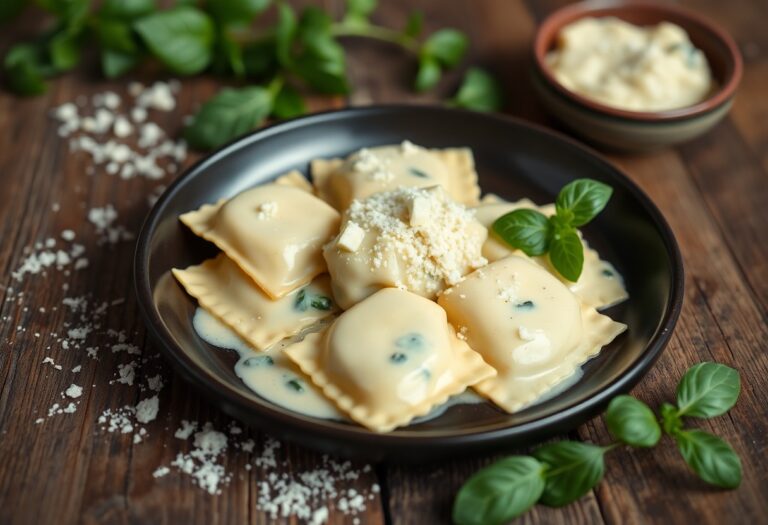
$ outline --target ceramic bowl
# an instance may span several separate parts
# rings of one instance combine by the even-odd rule
[[[511,118],[438,107],[410,106],[374,106],[317,114],[282,123],[250,134],[206,157],[180,176],[162,195],[148,216],[138,240],[134,272],[139,303],[149,330],[170,362],[213,404],[241,420],[275,435],[332,453],[375,460],[403,460],[420,461],[513,448],[574,428],[601,410],[613,396],[627,391],[645,374],[668,341],[682,305],[683,268],[673,235],[656,207],[629,178],[588,149],[553,132]],[[525,196],[542,203],[552,202],[562,186],[576,178],[590,177],[611,185],[615,191],[606,209],[582,230],[591,245],[623,275],[631,299],[605,312],[630,328],[584,366],[582,379],[562,393],[514,414],[505,413],[488,403],[453,406],[438,418],[379,434],[350,423],[308,417],[274,405],[247,388],[234,371],[235,352],[212,347],[199,337],[191,324],[196,304],[173,278],[169,270],[199,263],[218,252],[213,246],[192,234],[178,219],[179,214],[239,193],[295,168],[307,174],[311,159],[345,156],[363,147],[399,143],[406,139],[427,147],[468,147],[473,150],[482,190],[513,201]]]
[[[690,140],[708,131],[728,113],[742,74],[742,59],[737,46],[729,34],[713,22],[690,10],[676,6],[648,3],[605,1],[576,3],[555,11],[544,20],[537,32],[534,40],[532,81],[535,89],[547,110],[571,130],[595,144],[613,149],[633,151],[650,151]],[[694,105],[678,109],[655,112],[639,112],[620,109],[604,105],[569,90],[559,83],[546,63],[546,55],[555,48],[558,34],[563,27],[584,17],[615,17],[635,25],[646,26],[666,21],[679,25],[687,32],[694,46],[702,50],[708,60],[717,87],[708,98]]]

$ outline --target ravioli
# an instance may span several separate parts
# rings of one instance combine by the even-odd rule
[[[306,327],[334,314],[338,309],[331,298],[329,278],[326,274],[318,277],[311,283],[277,300],[267,297],[237,265],[222,253],[215,258],[183,270],[173,269],[173,274],[191,296],[195,297],[201,306],[233,330],[252,346],[260,350],[264,350],[286,337],[296,334]]]
[[[399,145],[364,148],[352,154],[346,159],[318,159],[311,162],[312,177],[318,196],[340,211],[346,210],[353,200],[366,198],[374,193],[408,187],[425,187],[440,185],[457,202],[468,205],[475,205],[478,201],[480,193],[471,149],[461,148],[440,150],[436,149],[429,150],[406,141]]]
[[[568,281],[555,270],[546,255],[531,258],[559,279],[587,305],[600,309],[604,309],[626,300],[628,295],[620,274],[609,262],[601,260],[597,251],[589,247],[586,241],[582,238],[584,249],[584,264],[582,273],[577,282]],[[539,206],[529,199],[524,199],[514,202],[507,202],[494,195],[487,195],[474,210],[477,220],[489,229],[498,218],[514,210],[524,208],[537,210],[549,217],[555,213],[555,204]],[[523,252],[509,247],[491,233],[483,245],[482,255],[492,262],[513,254],[518,256],[527,257]]]
[[[435,303],[416,294],[393,288],[387,288],[379,291],[342,314],[325,332],[307,335],[304,340],[286,348],[285,353],[338,407],[355,421],[376,432],[386,432],[408,423],[414,418],[428,413],[432,407],[444,403],[450,396],[461,393],[467,387],[494,376],[497,372],[464,342],[458,339],[453,328],[447,322],[445,311]]]
[[[338,212],[316,197],[294,185],[271,183],[245,191],[228,200],[222,200],[214,205],[203,205],[200,209],[183,214],[180,218],[194,233],[216,244],[254,280],[265,293],[275,300],[308,283],[316,276],[327,271],[321,248],[337,233],[340,219]]]
[[[297,170],[293,170],[283,175],[278,177],[273,181],[276,184],[295,187],[310,193],[314,193],[314,188],[310,182],[302,173]]]
[[[461,282],[441,295],[437,303],[446,310],[449,320],[459,331],[459,335],[497,371],[498,375],[484,380],[473,386],[477,391],[508,412],[515,412],[528,405],[574,373],[581,364],[599,353],[600,349],[628,328],[585,305],[561,282],[538,265],[525,258],[509,256],[472,273]]]
[[[332,279],[334,296],[342,308],[348,308],[382,288],[399,287],[431,299],[440,291],[456,283],[465,275],[487,263],[480,253],[488,232],[464,206],[451,201],[439,185],[429,188],[403,188],[375,194],[361,201],[356,200],[345,213],[340,233],[324,248],[324,255]]]

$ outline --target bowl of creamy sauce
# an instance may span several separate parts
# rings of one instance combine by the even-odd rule
[[[695,11],[671,5],[622,2],[579,2],[556,11],[544,20],[537,33],[534,44],[533,84],[544,105],[553,115],[579,134],[601,145],[627,150],[650,150],[689,140],[707,131],[726,115],[732,103],[742,73],[742,60],[735,42],[724,30]]]

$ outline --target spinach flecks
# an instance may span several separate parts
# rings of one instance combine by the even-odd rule
[[[332,302],[330,298],[325,296],[319,295],[313,298],[310,303],[311,307],[317,310],[321,310],[325,311],[330,310],[332,306]]]
[[[298,393],[303,393],[305,390],[303,383],[298,379],[291,379],[286,382],[286,386],[292,390],[293,390]]]
[[[332,307],[333,303],[329,297],[322,295],[311,295],[305,288],[299,291],[294,302],[294,309],[301,312],[307,311],[310,307],[316,310],[329,311]]]
[[[397,352],[390,355],[390,361],[394,363],[399,364],[404,362],[407,360],[407,356],[401,352]]]
[[[607,269],[603,269],[601,273],[604,277],[614,277],[615,273],[611,270],[606,268]]]
[[[302,312],[307,310],[308,306],[306,298],[306,291],[307,290],[303,289],[298,292],[294,304],[294,309]]]
[[[535,308],[535,304],[532,300],[527,300],[522,302],[515,304],[515,308],[520,311],[530,311],[534,309]]]
[[[422,178],[431,178],[430,175],[425,172],[424,171],[414,167],[410,167],[409,170],[410,174],[417,177]]]
[[[244,365],[248,367],[269,366],[273,366],[274,362],[273,358],[269,356],[258,356],[249,358],[244,361]]]
[[[419,350],[423,348],[426,343],[422,335],[414,332],[415,333],[410,333],[400,337],[394,342],[396,347],[408,350]]]

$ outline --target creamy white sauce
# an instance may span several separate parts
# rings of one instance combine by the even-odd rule
[[[235,372],[252,391],[269,401],[284,408],[309,416],[325,419],[346,419],[316,388],[303,378],[287,357],[282,353],[282,349],[289,342],[282,342],[275,345],[266,352],[257,352],[225,325],[201,308],[197,308],[193,320],[193,326],[197,334],[205,341],[214,346],[236,351],[240,357],[235,366]]]
[[[694,105],[707,97],[712,88],[712,78],[706,58],[702,52],[693,46],[685,30],[675,24],[663,22],[655,26],[639,27],[615,18],[583,18],[564,27],[558,37],[558,48],[547,56],[547,62],[559,83],[572,91],[606,105],[633,111],[662,111]]]
[[[193,327],[199,337],[213,346],[236,351],[240,357],[235,366],[236,375],[241,378],[248,388],[260,396],[277,405],[301,414],[322,419],[342,420],[349,421],[325,397],[298,375],[297,368],[279,351],[289,343],[282,342],[271,349],[269,354],[254,350],[233,331],[203,309],[198,307],[193,318]],[[464,393],[449,398],[447,402],[436,407],[427,415],[414,419],[411,425],[433,420],[441,416],[454,406],[490,403],[471,389],[467,389]],[[532,406],[553,398],[575,385],[583,375],[582,369],[577,369],[573,375],[529,405]],[[274,366],[246,366],[245,362],[250,358],[262,358],[268,355],[274,360]],[[302,394],[287,386],[286,382],[292,379],[298,379],[305,388]]]

